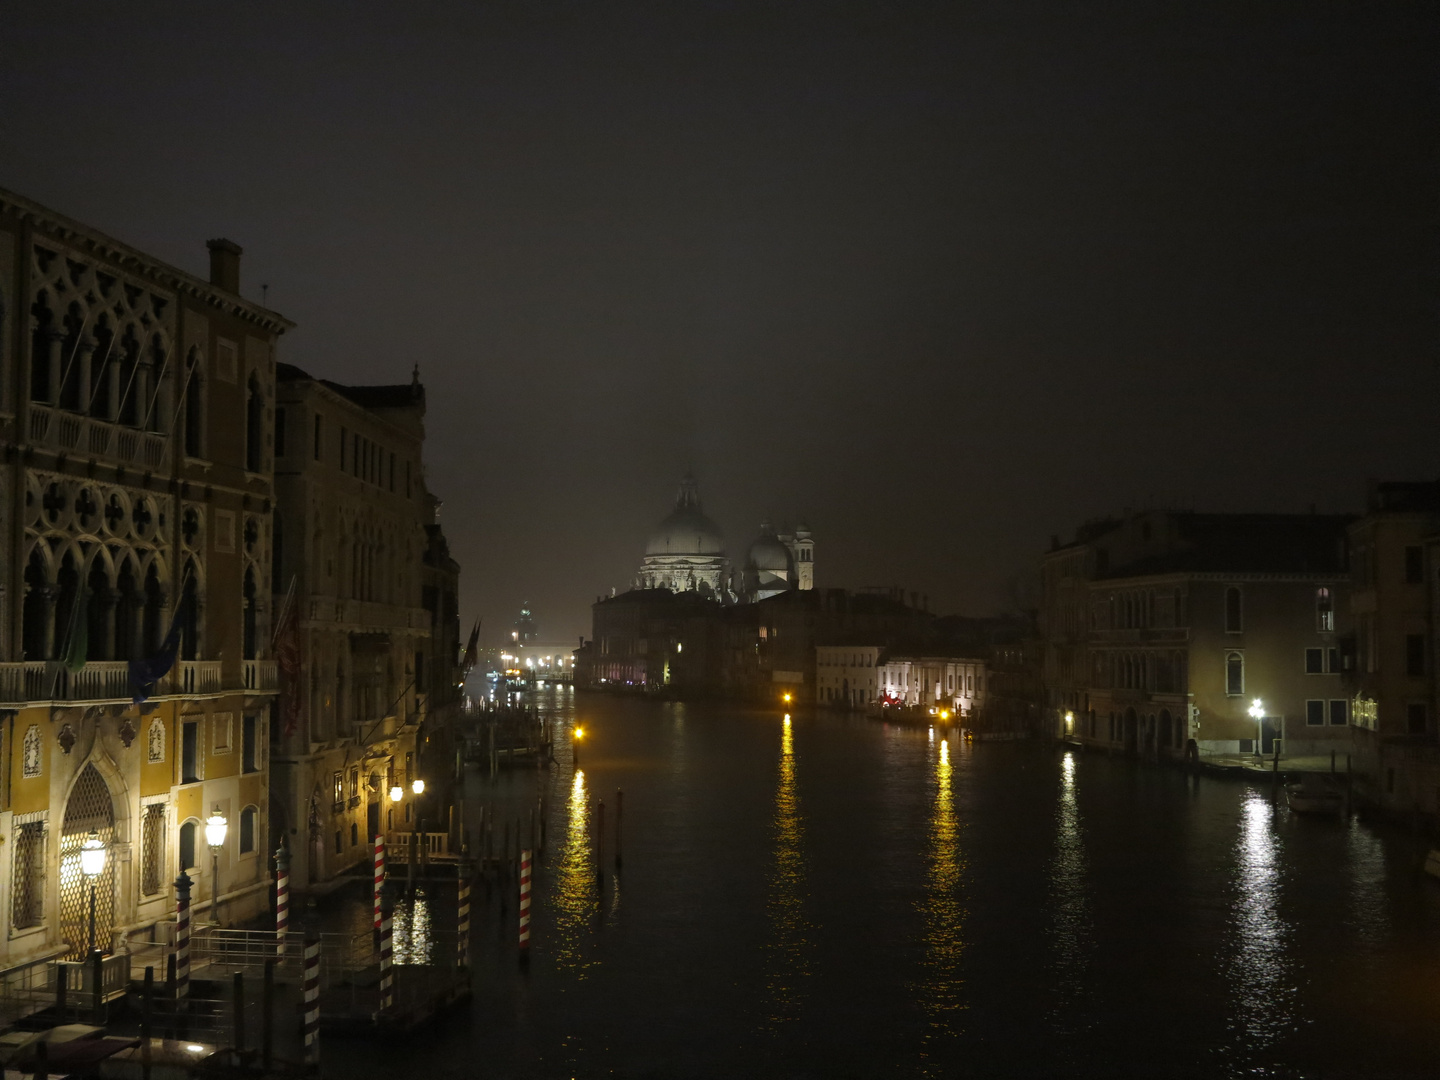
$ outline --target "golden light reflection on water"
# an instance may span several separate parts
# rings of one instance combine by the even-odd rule
[[[560,970],[574,970],[582,980],[587,970],[597,962],[585,955],[584,947],[590,936],[593,917],[598,909],[599,900],[590,834],[590,814],[589,795],[583,770],[574,773],[568,805],[569,812],[553,896],[555,909],[554,931],[556,968]]]
[[[1236,842],[1236,879],[1232,919],[1234,947],[1228,973],[1231,991],[1230,1028],[1238,1046],[1249,1051],[1265,1050],[1293,1028],[1296,991],[1292,962],[1288,954],[1289,927],[1280,915],[1281,879],[1279,843],[1273,828],[1274,810],[1268,798],[1251,790],[1242,806],[1239,835]]]
[[[782,1024],[797,1017],[803,998],[803,984],[808,974],[809,941],[807,936],[810,926],[805,916],[806,880],[803,850],[804,828],[796,787],[796,769],[792,727],[787,714],[782,730],[781,753],[772,830],[775,845],[767,905],[772,934],[766,948],[767,968],[767,995],[765,1028],[773,1032]]]
[[[1062,1031],[1078,1030],[1074,1009],[1083,1001],[1084,979],[1093,937],[1092,918],[1087,890],[1088,876],[1083,829],[1076,798],[1076,761],[1073,753],[1068,751],[1062,757],[1060,794],[1056,814],[1056,843],[1050,871],[1051,935],[1054,944],[1056,975],[1053,985],[1057,995],[1051,1021]]]
[[[427,965],[431,963],[433,944],[431,930],[432,923],[430,905],[423,888],[417,888],[413,898],[407,898],[396,904],[393,914],[392,933],[393,962],[398,965]]]
[[[954,806],[953,777],[949,739],[943,739],[930,751],[934,759],[934,796],[929,826],[924,899],[918,904],[924,925],[924,950],[918,994],[920,1004],[928,1019],[928,1028],[922,1042],[921,1057],[932,1065],[941,1043],[951,1042],[956,1036],[956,1014],[967,1007],[960,967],[965,947],[965,909],[961,897],[965,862],[959,847],[959,824]]]

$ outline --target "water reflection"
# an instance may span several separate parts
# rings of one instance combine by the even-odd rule
[[[1346,844],[1350,877],[1348,925],[1367,946],[1377,949],[1391,938],[1390,912],[1386,888],[1386,869],[1383,844],[1377,834],[1361,825],[1358,818],[1351,818],[1347,827]]]
[[[392,934],[393,962],[398,965],[427,965],[431,963],[433,945],[431,908],[423,887],[418,887],[412,898],[406,898],[397,903],[393,911]]]
[[[1076,761],[1073,752],[1067,751],[1062,758],[1060,796],[1057,808],[1055,853],[1050,868],[1051,935],[1055,953],[1055,1004],[1051,1019],[1058,1031],[1072,1032],[1084,1025],[1076,1023],[1077,1012],[1085,998],[1085,976],[1094,934],[1088,892],[1088,871],[1085,848],[1085,838],[1076,797]]]
[[[1250,1053],[1271,1049],[1280,1037],[1293,1029],[1296,991],[1288,946],[1291,930],[1280,914],[1281,876],[1279,842],[1273,827],[1275,811],[1269,799],[1251,790],[1241,808],[1240,831],[1235,847],[1236,887],[1232,915],[1234,947],[1227,978],[1231,989],[1230,1026],[1235,1045]]]
[[[929,1022],[922,1042],[922,1058],[932,1063],[941,1043],[955,1039],[955,1014],[966,1007],[959,967],[965,947],[965,910],[960,897],[965,864],[959,849],[959,826],[954,806],[953,777],[949,739],[941,739],[935,759],[934,798],[928,833],[925,898],[918,904],[924,923],[924,952],[919,993],[920,1004]]]
[[[807,897],[804,857],[804,827],[796,786],[796,769],[791,719],[787,714],[782,727],[781,754],[773,820],[774,856],[770,874],[767,907],[771,928],[770,940],[767,946],[767,998],[765,1028],[773,1032],[783,1023],[796,1017],[803,999],[803,983],[808,975],[809,928],[804,909]]]
[[[555,919],[554,923],[556,968],[560,970],[573,970],[581,980],[594,962],[584,955],[583,947],[589,938],[592,918],[598,909],[599,899],[590,833],[590,804],[584,771],[576,769],[573,777],[568,805],[568,819],[554,890]]]

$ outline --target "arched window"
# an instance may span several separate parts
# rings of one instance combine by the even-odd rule
[[[146,575],[144,586],[144,605],[141,632],[142,641],[140,651],[145,655],[153,655],[159,648],[164,630],[162,623],[164,600],[156,566],[152,563]]]
[[[48,294],[41,290],[32,308],[34,327],[31,343],[30,396],[31,401],[45,403],[51,400],[50,372],[51,344],[57,330],[54,311],[50,308]]]
[[[253,567],[247,567],[243,584],[242,615],[243,619],[242,634],[243,659],[255,659],[257,644],[257,609],[258,590]]]
[[[1330,590],[1324,586],[1316,591],[1317,629],[1322,632],[1334,631],[1334,610]]]
[[[199,654],[199,627],[198,622],[200,609],[195,568],[193,562],[187,562],[183,576],[184,583],[179,601],[182,612],[182,634],[181,659],[193,661],[197,659]]]
[[[1237,586],[1228,586],[1225,591],[1225,633],[1240,633],[1243,629],[1243,613],[1241,589]]]
[[[252,373],[248,383],[248,389],[246,419],[246,469],[251,472],[261,472],[263,465],[263,433],[264,401],[258,377]]]
[[[123,562],[117,577],[114,622],[115,629],[113,658],[120,660],[139,659],[135,631],[136,614],[140,609],[142,597],[139,593],[131,560],[127,558]]]
[[[178,855],[179,865],[178,870],[188,870],[196,866],[196,839],[197,821],[191,819],[182,824],[179,831]]]
[[[23,603],[22,630],[24,658],[30,660],[40,660],[48,658],[50,629],[49,620],[51,591],[47,585],[44,557],[38,547],[32,551],[24,573],[25,591]]]
[[[1236,652],[1229,652],[1226,657],[1226,696],[1241,696],[1244,692],[1244,669],[1243,654]]]
[[[254,806],[247,806],[242,811],[240,817],[239,840],[239,853],[244,854],[251,853],[256,850],[256,838],[258,818],[258,809]]]

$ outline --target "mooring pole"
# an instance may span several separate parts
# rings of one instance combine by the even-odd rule
[[[615,867],[618,872],[622,866],[622,841],[621,836],[623,809],[623,790],[617,789],[615,821]]]
[[[388,887],[382,890],[382,918],[380,938],[379,980],[379,1011],[383,1014],[393,1007],[394,995],[393,982],[394,978],[393,961],[393,891]]]
[[[154,980],[154,968],[148,965],[145,970],[140,1033],[141,1041],[142,1080],[150,1080],[151,1072],[151,1051]]]
[[[233,1038],[234,1050],[237,1056],[243,1053],[245,1045],[245,1039],[244,978],[242,972],[236,972],[233,977],[232,1001],[233,1015]]]
[[[531,851],[521,851],[519,883],[519,939],[520,959],[523,964],[529,961],[530,936],[531,870]]]
[[[303,941],[304,1063],[308,1071],[318,1072],[320,1065],[319,999],[319,973],[321,946],[318,928],[318,917],[311,897],[303,923]]]
[[[597,880],[603,888],[604,835],[605,829],[605,810],[603,800],[597,800],[595,837],[596,849],[596,868]]]
[[[283,960],[289,919],[289,869],[290,859],[287,840],[282,835],[281,842],[276,851],[276,914],[275,918],[276,932],[276,956]]]
[[[192,881],[183,869],[175,880],[176,898],[176,949],[175,954],[176,968],[174,986],[177,1013],[184,1013],[188,1007],[190,972],[190,896]]]
[[[92,951],[90,955],[92,982],[92,1023],[96,1026],[103,1026],[105,1022],[105,1000],[103,982],[103,954],[97,949]]]
[[[461,848],[458,870],[457,968],[468,973],[469,965],[470,910],[471,877],[468,844]]]
[[[373,866],[373,914],[374,930],[378,933],[381,928],[381,894],[385,876],[385,842],[383,833],[377,833],[374,843]]]
[[[262,1012],[262,1065],[264,1070],[268,1072],[272,1063],[273,1041],[274,979],[275,959],[267,958],[264,963],[263,973]]]

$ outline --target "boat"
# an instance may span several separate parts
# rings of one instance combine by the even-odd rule
[[[1423,865],[1423,870],[1428,875],[1440,879],[1440,849],[1431,848]]]
[[[1344,794],[1337,788],[1327,783],[1323,784],[1301,782],[1287,784],[1285,790],[1288,805],[1291,811],[1299,813],[1338,815],[1344,804]]]

